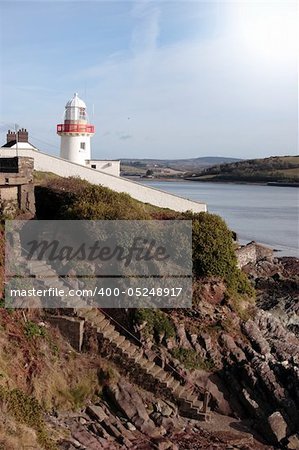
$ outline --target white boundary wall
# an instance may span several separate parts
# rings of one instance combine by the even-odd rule
[[[34,158],[34,169],[40,171],[47,172],[51,172],[62,177],[76,176],[86,180],[93,184],[98,184],[111,189],[117,192],[123,192],[128,194],[135,199],[145,203],[148,203],[159,207],[172,209],[181,212],[189,210],[196,212],[207,212],[207,204],[186,199],[157,189],[148,187],[136,182],[112,175],[77,164],[55,156],[49,155],[33,149],[24,149],[20,147],[18,150],[18,156],[25,156]],[[0,147],[0,157],[12,157],[17,155],[15,149]]]
[[[101,171],[115,176],[119,176],[120,172],[120,161],[116,160],[110,160],[112,161],[106,160],[86,160],[85,163],[86,167],[92,168],[91,167],[91,165],[95,165],[97,167],[94,169],[92,170],[96,170]]]

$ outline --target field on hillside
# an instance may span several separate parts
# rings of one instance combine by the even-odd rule
[[[262,183],[272,182],[295,183],[299,183],[299,156],[283,156],[281,157],[274,157],[241,161],[228,164],[215,165],[195,174],[196,175],[189,173],[186,178],[201,181],[237,181]]]

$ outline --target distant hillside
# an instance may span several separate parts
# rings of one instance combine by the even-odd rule
[[[217,164],[223,164],[240,161],[240,159],[233,158],[219,157],[208,157],[204,157],[181,159],[121,159],[121,165],[126,167],[131,166],[138,168],[161,167],[165,167],[176,170],[183,171],[190,171],[197,170]]]
[[[234,181],[260,183],[258,182],[293,183],[299,183],[299,156],[279,156],[260,159],[246,160],[235,162],[228,164],[217,164],[199,171],[195,174],[190,172],[186,178],[195,180],[196,181]]]

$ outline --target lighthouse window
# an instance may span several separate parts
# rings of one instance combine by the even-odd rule
[[[86,115],[85,108],[80,108],[79,111],[79,119],[84,119],[82,120],[86,119]]]
[[[80,145],[80,150],[85,150],[85,142],[81,142]]]
[[[92,163],[91,168],[96,169],[96,165],[94,163],[93,165]]]

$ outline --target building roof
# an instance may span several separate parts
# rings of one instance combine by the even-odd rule
[[[67,102],[66,106],[65,107],[65,111],[64,120],[73,122],[74,121],[78,121],[81,123],[87,123],[86,105],[84,101],[80,99],[77,93],[75,93],[73,98]]]
[[[15,140],[8,142],[1,146],[4,147],[11,147],[15,145],[16,144],[16,140]]]
[[[38,150],[35,146],[28,142],[18,142],[18,148],[26,149],[33,149],[31,148]],[[16,140],[15,140],[8,142],[1,146],[2,147],[8,147],[14,149],[16,149],[17,148],[17,144]]]

